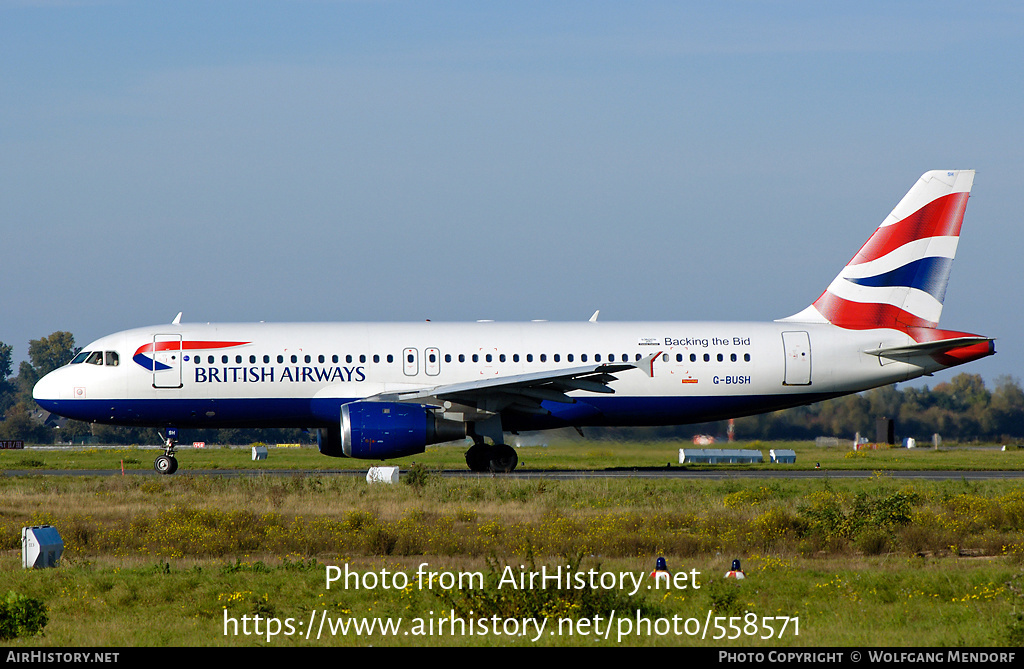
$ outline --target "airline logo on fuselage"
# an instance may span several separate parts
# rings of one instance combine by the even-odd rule
[[[330,366],[322,367],[300,366],[212,366],[202,367],[197,365],[194,369],[194,382],[199,383],[276,383],[284,382],[297,383],[322,383],[361,382],[366,380],[365,366]]]
[[[219,365],[215,364],[216,359],[211,357],[205,366],[201,364],[202,358],[201,352],[209,352],[242,346],[252,343],[244,341],[182,341],[172,340],[145,344],[139,347],[133,356],[134,361],[149,372],[157,372],[173,369],[170,365],[156,359],[163,352],[165,360],[167,352],[180,352],[180,362],[192,362],[193,380],[197,383],[322,383],[361,382],[366,380],[365,366],[288,366],[284,365],[272,366],[243,365],[237,362],[232,366],[222,358]]]
[[[133,361],[148,371],[163,371],[171,369],[171,365],[155,360],[157,352],[180,351],[184,360],[188,360],[187,352],[192,351],[225,349],[244,345],[251,342],[188,341],[181,341],[173,340],[147,343],[139,347],[133,356]]]

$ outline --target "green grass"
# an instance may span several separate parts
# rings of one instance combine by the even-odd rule
[[[8,642],[20,646],[310,645],[617,645],[618,625],[606,641],[587,627],[539,638],[437,633],[433,635],[336,634],[309,642],[301,634],[312,617],[435,621],[452,614],[520,618],[543,616],[550,622],[605,619],[615,610],[652,621],[712,622],[704,637],[652,632],[625,636],[622,645],[797,646],[1014,645],[1024,633],[1015,615],[1024,609],[1018,592],[1024,560],[1024,495],[1012,481],[898,481],[881,475],[861,480],[709,480],[606,479],[575,481],[440,477],[428,472],[419,485],[367,485],[361,478],[309,475],[282,477],[0,477],[0,579],[4,590],[45,602],[48,620],[42,634]],[[700,589],[648,590],[649,581],[633,596],[619,588],[561,592],[496,590],[495,578],[507,565],[514,574],[572,565],[577,572],[648,574],[660,554],[676,572],[693,572]],[[57,570],[20,569],[20,527],[52,523],[65,539],[65,558]],[[421,563],[431,572],[490,574],[490,586],[456,592],[424,587],[414,578]],[[297,634],[260,638],[225,632],[225,620],[257,615],[291,622]],[[373,587],[326,587],[327,566],[353,569],[376,580]],[[772,639],[744,633],[750,614],[776,628]],[[742,560],[748,578],[739,584],[722,579],[734,557]],[[780,616],[799,619],[799,635],[791,624],[779,639]],[[384,572],[408,578],[387,588]]]
[[[700,588],[662,592],[644,589],[617,608],[618,615],[664,622],[675,616],[702,633],[660,633],[617,624],[608,638],[572,636],[564,625],[561,633],[535,639],[446,633],[440,628],[433,636],[337,633],[305,640],[303,624],[314,615],[343,621],[352,618],[401,620],[405,631],[417,620],[449,618],[453,607],[440,587],[420,588],[414,577],[421,563],[434,572],[486,571],[486,565],[434,558],[383,558],[364,560],[273,560],[265,562],[199,561],[71,561],[57,570],[23,571],[3,559],[0,568],[10,589],[45,600],[49,619],[43,635],[17,639],[18,646],[172,646],[269,645],[280,646],[449,645],[573,645],[844,646],[1011,646],[1017,632],[1012,614],[1021,602],[1008,593],[1007,584],[1021,571],[998,562],[887,557],[842,559],[752,557],[746,560],[747,579],[737,583],[723,581],[720,572],[727,568],[706,559],[679,560],[669,566],[697,570]],[[411,584],[402,589],[325,587],[325,567],[347,565],[374,574],[403,572]],[[291,624],[298,633],[291,634],[257,635],[251,621],[248,636],[241,634],[241,617],[260,615]],[[586,560],[579,566],[611,574],[626,571],[641,575],[650,568],[649,560]],[[560,620],[583,618],[568,603],[559,609],[556,602],[547,625],[554,630]],[[539,610],[522,605],[500,611],[501,618],[533,617]],[[756,619],[756,634],[728,630],[730,616],[741,627]],[[459,618],[489,617],[493,611],[476,608],[472,614],[457,609]],[[610,610],[588,616],[589,620],[609,620]],[[735,592],[733,599],[720,595],[723,588]],[[702,639],[703,627],[710,613],[711,625]],[[790,619],[787,630],[781,630],[782,615]],[[761,626],[767,617],[774,633]]]
[[[1003,452],[998,444],[946,445],[941,450],[890,448],[854,452],[848,448],[818,448],[811,442],[738,442],[734,447],[759,449],[768,461],[770,449],[794,449],[797,454],[797,464],[790,465],[686,465],[690,470],[792,470],[813,469],[817,463],[825,470],[1024,470],[1024,450],[1012,447]],[[685,442],[630,442],[574,440],[561,438],[539,445],[528,445],[517,448],[522,470],[617,469],[679,467],[678,450],[692,445]],[[178,449],[179,471],[186,472],[191,469],[241,469],[256,470],[297,469],[309,471],[362,470],[380,462],[324,457],[313,447],[276,448],[271,444],[267,460],[252,461],[250,446],[193,448],[186,445]],[[151,448],[123,447],[113,448],[68,447],[48,450],[0,451],[0,469],[92,469],[117,471],[121,469],[151,471],[153,460],[161,451]],[[416,463],[439,469],[465,469],[465,444],[447,444],[428,447],[424,454],[386,462],[406,469]]]

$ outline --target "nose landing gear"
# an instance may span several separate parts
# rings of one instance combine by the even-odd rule
[[[174,456],[177,439],[177,430],[174,428],[168,428],[166,437],[164,453],[156,458],[154,462],[154,468],[156,472],[162,475],[170,475],[175,473],[178,467],[178,462]]]

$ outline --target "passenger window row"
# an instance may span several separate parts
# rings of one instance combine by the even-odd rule
[[[734,362],[739,362],[739,356],[734,352],[729,355],[729,361]],[[725,354],[719,352],[714,358],[719,362],[725,362]],[[702,357],[703,362],[711,362],[712,356],[708,353],[704,353]],[[751,362],[751,357],[748,352],[742,355],[742,362]],[[690,353],[689,358],[689,362],[697,362],[698,358],[697,354]],[[683,362],[684,359],[683,354],[676,354],[676,362]],[[669,358],[668,354],[663,354],[663,361],[668,362]]]
[[[460,363],[465,363],[468,359],[477,364],[482,360],[487,363],[499,362],[503,363],[508,361],[507,353],[495,354],[458,354],[456,358],[451,354],[443,355],[445,363],[450,363],[455,359]],[[308,354],[300,356],[294,354],[287,356],[280,354],[276,356],[276,363],[283,364],[287,361],[294,363],[314,363],[314,357]],[[533,353],[525,355],[525,362],[530,363],[537,361],[544,363],[548,362],[549,356],[543,352],[535,357]],[[360,364],[367,364],[367,355],[363,354],[358,356],[348,355],[344,356],[344,363],[353,364],[357,359]],[[690,353],[688,361],[694,363],[701,359],[705,362],[711,362],[712,358],[711,354],[705,352],[701,358],[696,354]],[[609,354],[606,362],[613,363],[617,361],[626,362],[631,358],[628,354],[622,354],[617,358],[617,354]],[[212,354],[206,357],[206,364],[217,364],[217,357]],[[562,355],[557,353],[550,356],[551,361],[557,363],[562,362]],[[231,358],[227,355],[220,355],[220,364],[230,364]],[[322,354],[315,357],[317,363],[327,363],[328,357]],[[436,363],[437,359],[435,351],[426,355],[430,363]],[[511,354],[511,361],[518,364],[521,360],[520,353]],[[570,353],[565,355],[565,362],[576,362],[576,356]],[[730,353],[728,360],[737,363],[741,358],[735,353]],[[336,364],[341,362],[342,356],[332,355],[329,362]],[[273,360],[271,355],[262,355],[262,363],[269,364]],[[727,360],[724,353],[717,353],[714,359],[720,362]],[[258,355],[248,355],[249,364],[257,364]],[[589,361],[589,354],[579,354],[579,361],[585,363]],[[593,354],[593,361],[599,363],[603,361],[602,354]],[[242,355],[234,355],[235,364],[242,364],[244,359]],[[373,354],[372,361],[376,364],[381,363],[381,355]],[[742,355],[742,362],[751,362],[751,357],[748,352]],[[675,355],[675,362],[684,362],[684,355],[680,353]],[[195,364],[203,364],[202,355],[194,355]],[[394,356],[390,354],[384,356],[387,363],[394,363]],[[662,354],[662,362],[670,362],[670,354]],[[409,353],[407,362],[411,363],[415,362],[415,356]],[[634,360],[638,362],[643,359],[642,354],[636,353]],[[85,361],[92,362],[92,358]]]
[[[97,365],[116,366],[120,363],[118,353],[114,351],[82,351],[69,364],[85,363]],[[487,353],[482,356],[485,362],[493,364],[496,356],[499,363],[508,362],[508,357],[505,353],[497,354]],[[344,364],[353,364],[357,359],[360,364],[367,364],[367,354],[355,355],[344,355]],[[525,362],[530,363],[537,361],[544,363],[548,362],[548,354],[542,353],[535,357],[533,353],[525,355]],[[283,364],[287,361],[296,364],[300,362],[300,356],[293,354],[287,357],[280,353],[276,358],[277,363]],[[711,362],[712,358],[711,353],[704,353],[700,359],[696,353],[690,353],[688,361],[694,363],[701,359],[706,362]],[[313,363],[314,357],[308,354],[301,356],[302,363]],[[435,348],[427,356],[430,363],[437,363]],[[209,354],[206,358],[206,364],[217,364],[217,357]],[[342,356],[332,355],[329,360],[333,365],[341,362]],[[468,358],[475,363],[479,363],[482,355],[473,353]],[[562,354],[551,354],[551,360],[556,363],[562,362]],[[327,363],[327,355],[316,355],[316,363]],[[219,363],[230,364],[230,356],[221,354]],[[457,354],[457,361],[464,364],[467,360],[467,354]],[[262,355],[262,363],[269,364],[273,360],[271,355]],[[249,364],[257,364],[258,355],[248,355]],[[617,354],[609,354],[606,362],[613,363],[617,361]],[[512,362],[517,363],[521,361],[521,355],[517,353],[511,355]],[[719,352],[714,358],[719,362],[725,362],[725,354]],[[575,355],[571,353],[565,355],[566,362],[575,362]],[[624,353],[618,357],[618,361],[625,362],[629,361],[629,355]],[[588,354],[579,354],[579,361],[585,363],[589,361]],[[235,364],[243,364],[243,355],[234,355]],[[203,364],[203,356],[193,355],[195,364]],[[738,362],[740,357],[735,353],[730,353],[729,361]],[[384,357],[387,363],[394,363],[395,355],[389,354]],[[678,352],[675,356],[675,362],[684,362],[684,355]],[[453,360],[453,354],[444,354],[444,361],[450,364]],[[376,364],[381,363],[381,355],[373,354],[372,361]],[[598,363],[602,362],[602,354],[593,354],[593,360]],[[751,357],[748,352],[742,355],[743,362],[751,362]],[[662,362],[670,362],[670,354],[662,354]],[[638,352],[635,356],[635,361],[639,361],[644,357]],[[414,356],[410,353],[408,363],[416,362]]]
[[[314,363],[314,357],[308,354],[300,356],[293,354],[289,356],[278,354],[275,359],[277,363],[283,364],[287,361],[291,363]],[[357,358],[359,363],[363,364],[367,363],[367,356],[363,354],[358,356],[348,355],[344,356],[344,362],[351,365]],[[231,363],[231,356],[221,354],[219,363],[226,364]],[[342,362],[342,357],[338,355],[331,355],[330,363],[337,364]],[[217,356],[209,355],[206,359],[206,364],[217,364]],[[327,355],[317,355],[315,361],[322,364],[328,361]],[[272,355],[262,355],[262,363],[267,364],[272,363]],[[256,364],[259,359],[257,355],[248,355],[249,364]],[[234,355],[234,363],[243,364],[243,355]],[[197,365],[204,363],[203,357],[195,354],[194,361]],[[380,363],[381,355],[372,355],[373,363]],[[394,363],[394,355],[386,355],[387,363]],[[184,358],[188,361],[188,355]]]

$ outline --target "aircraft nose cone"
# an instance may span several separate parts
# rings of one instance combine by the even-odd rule
[[[59,399],[59,381],[56,377],[56,372],[51,372],[38,381],[33,388],[33,399],[39,404],[48,410],[52,410],[52,403]]]

